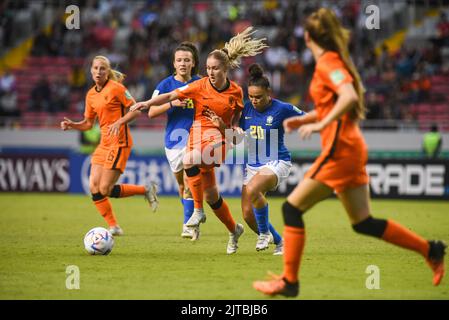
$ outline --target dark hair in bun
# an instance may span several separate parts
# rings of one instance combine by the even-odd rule
[[[262,67],[258,64],[257,63],[250,65],[248,69],[250,76],[248,86],[254,86],[261,87],[266,89],[270,89],[270,84],[268,79],[264,74]]]

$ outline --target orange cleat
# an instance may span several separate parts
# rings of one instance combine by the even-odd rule
[[[426,261],[431,268],[433,272],[433,284],[436,286],[440,284],[445,272],[444,261],[445,250],[447,246],[443,241],[436,240],[432,240],[428,242],[430,247],[428,257]]]
[[[296,297],[299,293],[299,282],[293,283],[289,283],[286,279],[281,276],[273,274],[269,274],[270,279],[266,281],[255,281],[252,286],[257,290],[267,295],[273,296],[277,295],[281,295],[287,297]]]

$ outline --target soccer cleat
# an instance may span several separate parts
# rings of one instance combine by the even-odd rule
[[[227,247],[227,254],[231,254],[236,253],[236,252],[238,248],[238,241],[241,235],[243,234],[244,230],[243,225],[237,223],[236,226],[235,230],[233,233],[229,233],[229,239]]]
[[[269,232],[270,237],[269,242],[269,244],[274,244],[274,238],[271,232]]]
[[[269,247],[271,234],[269,233],[261,233],[258,235],[258,239],[256,245],[256,251],[266,250]]]
[[[289,283],[286,279],[281,276],[270,274],[271,279],[264,281],[255,281],[253,284],[253,288],[267,295],[273,296],[277,295],[281,295],[287,297],[296,297],[299,293],[299,281],[295,283]]]
[[[110,231],[111,235],[116,236],[122,236],[124,233],[123,229],[118,225],[114,226],[113,226],[109,228],[109,233]]]
[[[147,200],[153,212],[155,212],[157,209],[159,203],[157,195],[158,189],[157,190],[157,185],[156,183],[151,181],[150,183],[145,186],[145,193],[144,195],[146,202]]]
[[[445,250],[447,246],[443,241],[437,240],[429,240],[429,252],[428,257],[426,260],[428,264],[431,268],[434,274],[433,277],[433,283],[435,286],[439,285],[443,277],[445,272],[444,261]]]
[[[199,225],[195,227],[191,227],[192,231],[192,236],[191,241],[195,241],[199,240],[200,234],[200,227]]]
[[[283,241],[282,238],[278,244],[277,243],[273,252],[273,255],[283,255]]]
[[[203,209],[199,209],[195,208],[193,213],[192,215],[186,223],[185,225],[188,227],[193,227],[197,226],[201,223],[205,223],[206,219],[206,216]]]
[[[193,229],[188,227],[184,224],[183,227],[181,235],[182,239],[183,238],[191,239],[193,235]]]

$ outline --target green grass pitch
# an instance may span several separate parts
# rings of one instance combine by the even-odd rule
[[[246,226],[236,255],[226,255],[228,233],[208,207],[206,211],[208,218],[202,229],[201,239],[195,243],[181,238],[182,206],[176,197],[161,197],[159,211],[152,214],[142,198],[115,199],[111,200],[119,222],[126,234],[122,237],[116,237],[115,246],[110,256],[88,256],[83,247],[83,236],[90,228],[105,225],[88,196],[56,194],[14,194],[2,193],[0,197],[0,299],[200,299],[266,299],[252,288],[252,281],[264,278],[268,269],[278,274],[282,269],[282,256],[272,256],[272,248],[263,252],[255,252],[256,235]],[[330,199],[318,205],[305,215],[307,242],[301,270],[301,288],[300,299],[449,299],[449,278],[444,278],[440,287],[434,287],[431,282],[432,275],[423,258],[417,254],[353,232],[338,200]],[[372,204],[372,211],[378,217],[392,218],[427,238],[449,240],[449,203],[441,201],[397,201],[375,200]],[[74,264],[80,269],[80,289],[70,290],[66,288],[66,267]],[[282,230],[282,219],[280,209],[283,199],[270,198],[270,218],[277,230]],[[366,279],[371,275],[365,272],[369,264],[379,267],[380,289],[366,289]],[[243,223],[240,209],[240,199],[227,199],[234,217],[239,222]]]

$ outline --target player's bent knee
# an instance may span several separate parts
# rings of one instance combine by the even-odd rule
[[[304,228],[304,223],[302,218],[303,212],[289,203],[289,202],[285,201],[283,204],[282,209],[283,216],[285,225],[298,228]]]
[[[245,221],[249,224],[249,223],[254,221],[255,220],[254,213],[252,210],[242,210],[243,217]]]
[[[200,170],[198,166],[195,166],[185,169],[185,174],[186,172],[187,177],[193,177],[198,175],[199,173],[200,175]]]
[[[222,199],[221,199],[221,195],[219,194],[218,189],[217,187],[211,187],[204,190],[204,198],[207,203],[211,206],[221,200],[222,201],[224,200]]]
[[[382,237],[384,233],[387,226],[387,221],[383,219],[376,219],[371,216],[366,219],[356,224],[352,225],[353,230],[358,233],[375,237],[380,238]]]
[[[109,196],[111,192],[113,185],[112,187],[108,185],[100,185],[99,192],[104,195],[107,196]]]
[[[218,199],[219,200],[212,202],[213,201],[208,201],[206,200],[211,208],[211,209],[216,210],[220,208],[223,204],[223,199],[220,195]]]
[[[92,201],[97,202],[95,201],[99,201],[105,198],[106,197],[99,192],[95,192],[97,193],[92,193]]]

